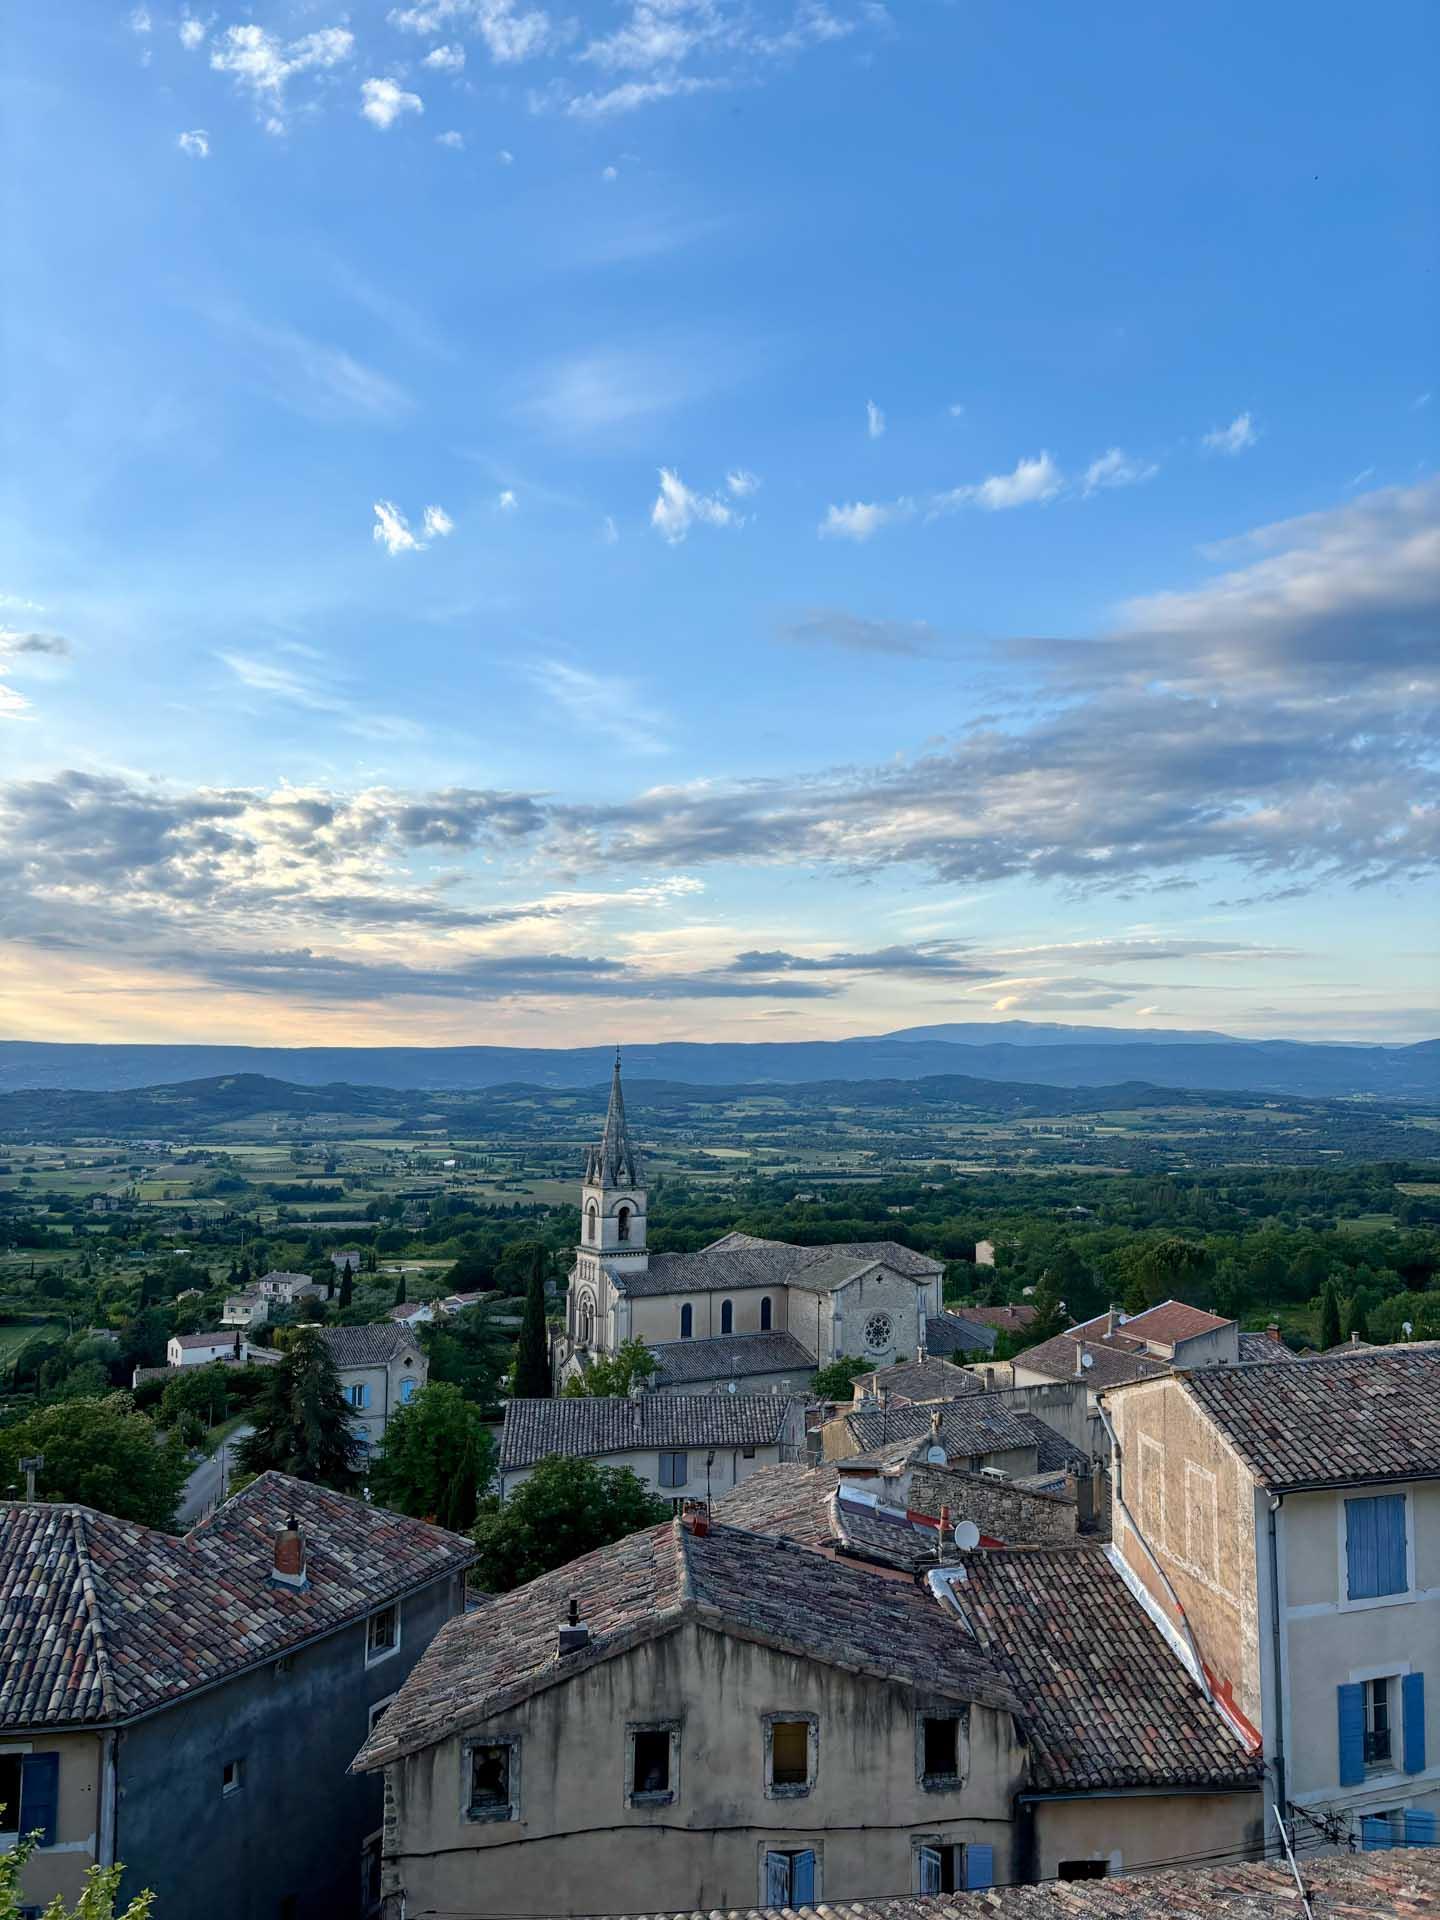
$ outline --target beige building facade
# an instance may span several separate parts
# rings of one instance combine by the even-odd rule
[[[380,1449],[387,1423],[398,1408],[409,1403],[428,1380],[428,1360],[417,1336],[404,1327],[391,1325],[325,1328],[320,1333],[334,1360],[351,1413],[352,1428],[368,1455]]]

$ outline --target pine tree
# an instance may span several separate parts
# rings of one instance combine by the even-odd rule
[[[546,1322],[544,1284],[546,1257],[544,1248],[538,1245],[534,1248],[515,1363],[514,1390],[516,1398],[550,1397],[552,1390]]]
[[[1319,1334],[1319,1350],[1323,1353],[1341,1344],[1342,1334],[1340,1305],[1337,1289],[1333,1279],[1327,1279],[1321,1292]]]
[[[273,1469],[344,1492],[354,1487],[360,1477],[362,1450],[351,1426],[351,1413],[330,1350],[316,1331],[300,1329],[280,1365],[268,1369],[252,1415],[254,1430],[237,1448],[237,1457],[245,1472],[258,1473]]]
[[[353,1274],[348,1261],[342,1275],[339,1296],[339,1307],[343,1310],[351,1306],[353,1299]]]

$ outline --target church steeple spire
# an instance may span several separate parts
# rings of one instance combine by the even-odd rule
[[[628,1132],[621,1079],[621,1055],[617,1045],[605,1125],[599,1143],[590,1149],[587,1159],[585,1182],[607,1188],[634,1188],[641,1184],[640,1162]]]

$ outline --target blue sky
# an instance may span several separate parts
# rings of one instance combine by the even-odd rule
[[[935,1021],[1020,1018],[1400,1040],[1433,1033],[1436,665],[1440,497],[1434,475],[1434,12],[1419,5],[1174,9],[814,0],[625,0],[572,13],[533,0],[119,8],[83,1],[10,13],[3,34],[0,367],[0,1030],[27,1038],[433,1041],[840,1035]]]

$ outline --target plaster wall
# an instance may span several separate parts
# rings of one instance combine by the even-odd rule
[[[920,1835],[993,1845],[996,1880],[1012,1879],[1012,1797],[1022,1781],[1025,1759],[1009,1714],[968,1707],[961,1785],[930,1792],[917,1779],[917,1696],[907,1688],[793,1658],[687,1620],[676,1631],[603,1662],[471,1730],[471,1737],[518,1737],[519,1805],[516,1819],[481,1823],[464,1816],[463,1739],[454,1736],[388,1770],[395,1811],[394,1859],[387,1860],[387,1887],[403,1887],[405,1911],[456,1911],[479,1915],[565,1915],[606,1910],[642,1912],[747,1908],[763,1900],[762,1863],[766,1846],[816,1849],[818,1901],[910,1892],[914,1885],[913,1844]],[[635,1723],[677,1722],[679,1729],[678,1785],[672,1805],[626,1806],[626,1735]],[[767,1798],[764,1765],[765,1715],[778,1712],[816,1717],[814,1787],[800,1798]]]
[[[405,1352],[386,1365],[338,1368],[341,1385],[347,1390],[362,1384],[368,1388],[368,1407],[354,1412],[352,1422],[354,1431],[370,1451],[378,1450],[389,1417],[401,1403],[402,1382],[413,1380],[416,1393],[425,1385],[428,1378],[428,1361],[418,1346],[414,1352]]]
[[[1062,1861],[1104,1861],[1109,1876],[1173,1861],[1186,1861],[1198,1855],[1216,1859],[1259,1857],[1264,1829],[1262,1795],[1257,1791],[1232,1793],[1185,1793],[1097,1796],[1091,1799],[1040,1801],[1034,1805],[1035,1878],[1043,1881],[1058,1878]]]
[[[0,1734],[0,1754],[30,1756],[54,1753],[60,1756],[55,1846],[35,1851],[26,1867],[20,1889],[22,1903],[43,1907],[59,1894],[72,1904],[78,1897],[85,1871],[98,1860],[101,1794],[102,1738],[95,1732],[61,1734],[42,1730]],[[9,1823],[23,1816],[21,1809],[8,1809],[0,1825],[11,1831]]]
[[[796,1457],[795,1451],[775,1445],[756,1447],[748,1459],[743,1448],[686,1448],[688,1475],[683,1485],[661,1487],[659,1453],[656,1449],[633,1449],[590,1457],[595,1465],[632,1471],[664,1499],[720,1497],[760,1467],[777,1464],[784,1459]],[[534,1466],[505,1471],[501,1479],[501,1498],[507,1498],[534,1473]],[[712,1451],[715,1457],[707,1472],[707,1457]]]
[[[682,1293],[636,1298],[631,1304],[632,1331],[651,1345],[681,1339],[681,1311],[686,1304],[692,1308],[692,1338],[718,1337],[722,1331],[722,1303],[728,1299],[732,1305],[734,1334],[762,1331],[761,1301],[767,1297],[771,1304],[771,1331],[788,1329],[789,1292],[783,1285],[769,1287]]]

